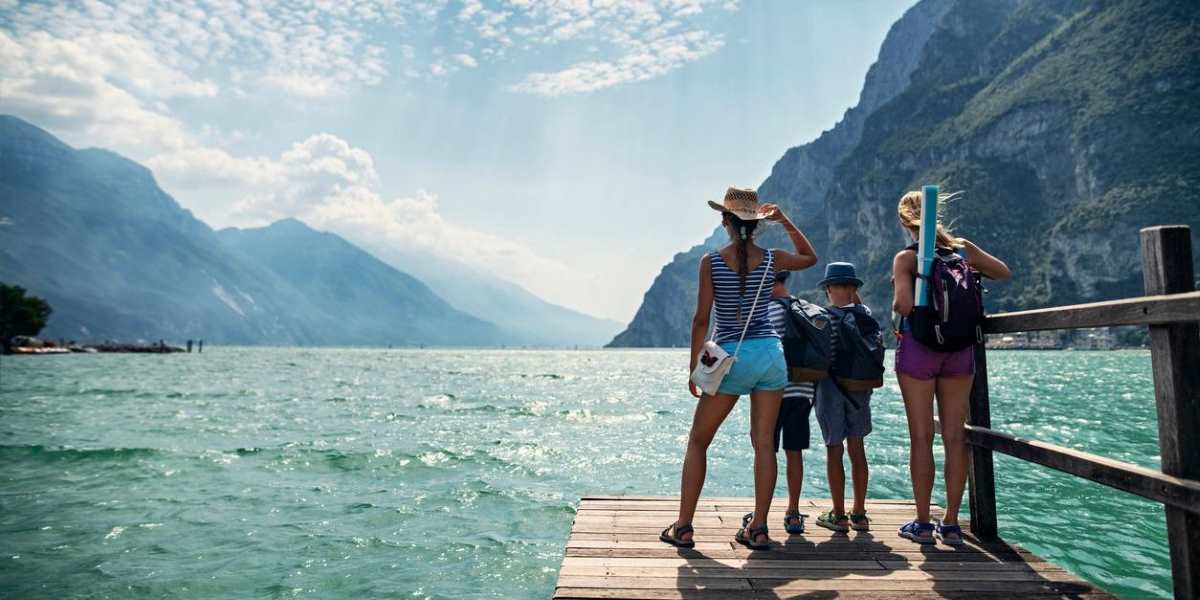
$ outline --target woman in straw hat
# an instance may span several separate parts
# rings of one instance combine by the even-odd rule
[[[755,455],[754,464],[755,510],[745,518],[736,536],[737,541],[753,549],[767,548],[770,542],[765,524],[777,478],[774,432],[784,387],[789,383],[782,345],[768,315],[771,287],[760,282],[773,281],[775,272],[808,269],[818,261],[811,244],[784,213],[774,204],[759,204],[755,190],[729,188],[721,204],[710,201],[710,206],[721,213],[722,223],[732,241],[725,248],[707,253],[701,260],[697,309],[692,324],[690,373],[694,370],[709,329],[711,313],[716,315],[715,341],[727,352],[738,356],[714,395],[703,394],[689,380],[689,391],[698,399],[682,469],[680,506],[677,520],[663,531],[660,539],[675,546],[694,547],[692,520],[706,475],[706,452],[718,429],[741,395],[751,395],[751,437]],[[781,224],[794,245],[795,253],[779,250],[765,250],[754,243],[754,236],[763,218]]]

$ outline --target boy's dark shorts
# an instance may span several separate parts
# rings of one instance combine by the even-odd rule
[[[782,444],[783,450],[807,450],[810,446],[810,431],[809,418],[813,403],[810,397],[783,399],[777,422],[774,440],[777,453]]]

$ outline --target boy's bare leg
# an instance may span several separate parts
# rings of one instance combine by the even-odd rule
[[[854,500],[852,513],[861,514],[865,513],[865,500],[869,475],[869,470],[865,454],[864,438],[847,438],[847,449],[851,465],[853,485]]]
[[[845,474],[843,462],[843,446],[840,444],[827,447],[827,476],[829,484],[834,516],[845,514],[844,505],[844,492]]]
[[[798,502],[802,489],[804,467],[803,456],[803,452],[798,450],[785,450],[786,460],[786,472],[788,488],[789,500],[787,508],[787,512],[799,512]]]

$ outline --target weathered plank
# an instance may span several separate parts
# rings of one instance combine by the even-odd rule
[[[954,581],[932,580],[901,580],[888,577],[871,580],[851,580],[839,579],[833,580],[795,581],[779,584],[775,581],[754,579],[749,581],[754,589],[773,589],[779,591],[930,591],[978,592],[987,591],[1009,593],[1011,597],[1021,597],[1030,593],[1078,593],[1093,590],[1091,586],[1082,583],[1049,580],[1017,582],[1011,581]]]
[[[1010,600],[1015,596],[1007,591],[969,591],[965,592],[945,591],[865,591],[843,590],[836,592],[824,592],[773,590],[752,590],[746,591],[724,590],[719,597],[723,600],[811,600],[815,598],[833,598],[835,594],[838,600]],[[692,591],[656,589],[632,589],[558,588],[555,598],[579,600],[635,599],[640,600],[691,600],[704,596]],[[1088,592],[1073,592],[1067,593],[1047,592],[1043,593],[1025,592],[1019,596],[1024,600],[1087,600],[1116,598],[1109,594],[1095,590]]]
[[[678,498],[659,496],[586,496],[581,498],[581,502],[589,505],[599,502],[614,502],[635,504],[641,502],[678,504]],[[753,498],[743,497],[705,496],[697,505],[701,506],[712,504],[732,504],[753,506],[754,502]],[[869,499],[872,503],[890,504],[913,505],[914,501],[910,499],[895,499],[884,498],[880,499]],[[786,502],[787,497],[774,497],[773,502]],[[802,497],[801,502],[812,501]]]
[[[563,566],[606,566],[611,567],[634,566],[646,566],[680,568],[680,567],[713,568],[721,567],[752,570],[757,569],[771,569],[785,567],[793,569],[831,569],[840,568],[860,570],[868,569],[879,570],[886,568],[878,562],[873,560],[855,562],[839,560],[778,561],[758,559],[750,560],[746,559],[674,558],[621,558],[571,557],[564,557]]]
[[[572,587],[586,587],[599,588],[612,587],[630,589],[644,588],[659,589],[708,590],[722,591],[729,590],[752,590],[749,578],[690,578],[682,579],[674,577],[588,577],[565,575],[560,575],[558,582],[559,586]]]
[[[666,579],[747,579],[754,581],[765,579],[783,580],[803,587],[816,580],[867,580],[876,581],[882,579],[898,582],[919,581],[1009,581],[1032,582],[1056,581],[1075,582],[1075,577],[1062,570],[1036,570],[978,568],[973,570],[961,569],[938,571],[918,569],[885,570],[871,569],[861,571],[846,568],[826,569],[797,569],[792,567],[760,568],[751,571],[735,568],[675,568],[628,566],[618,567],[578,565],[570,566],[564,565],[560,571],[560,577],[616,577]]]
[[[1005,313],[987,316],[984,323],[984,333],[1006,333],[1047,330],[1132,325],[1158,325],[1189,321],[1194,322],[1200,318],[1200,293],[1193,289],[1177,293],[1154,293],[1147,289],[1147,296],[1142,297]]]
[[[1160,502],[1186,512],[1200,511],[1200,481],[1180,478],[1150,469],[1045,442],[1024,439],[1005,433],[985,428],[967,425],[967,441],[972,445],[1000,452],[1024,460],[1059,470],[1127,492]]]
[[[771,530],[771,535],[780,542],[817,541],[849,541],[896,540],[900,539],[897,531],[899,524],[884,526],[877,524],[872,531],[840,533],[809,524],[803,534],[790,535],[781,531]],[[662,528],[657,526],[630,526],[619,523],[577,523],[573,530],[573,539],[608,539],[593,536],[605,536],[628,539],[647,536],[657,540]],[[726,539],[732,537],[736,529],[736,525],[716,528],[696,527],[695,540]]]
[[[1190,322],[1155,324],[1150,327],[1151,348],[1162,470],[1166,475],[1200,481],[1200,379],[1200,326],[1196,323],[1200,310],[1192,308]],[[1187,226],[1149,227],[1140,231],[1145,290],[1147,294],[1181,294],[1195,290],[1190,230]],[[1175,597],[1188,599],[1200,597],[1200,503],[1188,507],[1176,505],[1166,507],[1166,518]]]
[[[698,577],[633,577],[564,575],[559,578],[560,586],[578,588],[666,589],[679,590],[711,590],[719,593],[728,590],[747,590],[751,589],[797,591],[873,591],[902,590],[931,591],[1008,591],[1016,595],[1026,592],[1039,593],[1065,593],[1090,591],[1093,587],[1073,581],[1049,578],[1023,581],[1001,580],[986,580],[900,579],[890,575],[883,577],[855,579],[844,578],[796,579],[787,580],[758,578]],[[1045,573],[1057,578],[1060,573]]]
[[[701,506],[694,521],[708,524],[696,530],[697,549],[678,549],[659,542],[657,533],[674,518],[674,500],[661,498],[607,499],[596,501],[584,500],[579,507],[560,572],[555,598],[737,598],[756,599],[825,596],[909,599],[926,597],[1063,597],[1108,597],[1059,567],[1002,540],[983,543],[968,534],[966,547],[921,547],[897,536],[894,525],[863,533],[838,534],[821,528],[791,536],[772,530],[777,539],[768,551],[752,551],[733,542],[732,534],[741,516],[750,507],[750,499],[729,499]],[[909,502],[874,502],[878,515],[898,523],[911,516],[913,505]],[[810,507],[826,506],[824,500],[805,500]]]

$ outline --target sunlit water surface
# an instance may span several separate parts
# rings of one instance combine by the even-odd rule
[[[0,596],[11,598],[543,598],[551,595],[576,501],[585,494],[677,494],[680,462],[693,404],[686,392],[685,351],[553,351],[218,348],[184,355],[85,355],[0,358]],[[996,428],[1158,469],[1159,463],[1149,354],[1125,352],[992,352],[990,356],[993,424]],[[1166,597],[1170,588],[1163,508],[1156,504],[1006,457],[996,458],[1001,534],[1125,597]],[[873,497],[909,497],[906,420],[893,377],[874,398],[875,432],[867,439]],[[727,421],[711,449],[707,495],[752,495],[746,402]],[[824,453],[809,453],[805,495],[824,495]]]

